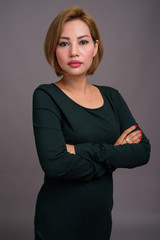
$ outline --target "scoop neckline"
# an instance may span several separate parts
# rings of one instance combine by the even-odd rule
[[[66,98],[67,99],[76,105],[82,108],[88,110],[92,110],[90,111],[95,110],[100,110],[104,107],[105,103],[105,99],[103,93],[98,85],[92,84],[93,86],[97,87],[100,92],[101,95],[103,99],[103,105],[97,108],[88,108],[81,105],[76,102],[71,98],[59,87],[55,84],[53,83],[51,83],[52,85],[56,87],[59,91],[59,92],[63,94]]]

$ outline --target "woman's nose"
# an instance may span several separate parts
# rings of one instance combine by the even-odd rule
[[[78,47],[76,44],[72,44],[74,45],[71,45],[70,52],[71,57],[78,56],[79,56],[79,52]]]

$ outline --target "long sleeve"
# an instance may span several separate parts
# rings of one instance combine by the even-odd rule
[[[61,114],[56,104],[47,92],[37,88],[34,92],[33,97],[33,125],[35,141],[38,155],[41,166],[46,176],[50,178],[56,178],[71,179],[81,181],[86,181],[91,179],[98,178],[104,175],[106,171],[105,167],[101,164],[85,158],[85,156],[82,157],[75,154],[70,154],[67,150],[65,141],[62,130],[62,123]]]
[[[132,168],[140,166],[145,164],[149,161],[150,153],[150,144],[147,138],[143,132],[143,136],[141,142],[137,144],[128,144],[116,146],[112,144],[102,143],[104,144],[90,143],[82,143],[75,145],[76,154],[82,157],[85,155],[88,159],[91,159],[96,162],[103,163],[108,169],[125,168]],[[112,88],[112,93],[110,97],[110,101],[112,102],[114,110],[116,113],[119,122],[120,130],[120,134],[129,127],[133,125],[138,125],[133,117],[127,105],[122,97],[118,91]],[[141,129],[138,126],[137,129]]]

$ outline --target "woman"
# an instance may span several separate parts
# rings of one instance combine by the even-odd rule
[[[106,240],[110,239],[111,227],[112,223],[111,216],[113,201],[112,197],[113,191],[112,173],[117,168],[133,168],[147,163],[150,155],[150,145],[148,140],[144,134],[140,129],[119,92],[111,87],[89,84],[86,76],[94,73],[103,56],[103,49],[102,44],[97,27],[92,17],[80,8],[76,7],[72,7],[64,10],[54,19],[47,33],[44,46],[46,57],[49,63],[58,75],[63,77],[55,83],[39,85],[34,92],[33,97],[33,121],[35,140],[40,163],[45,174],[44,183],[39,193],[36,206],[35,221],[35,240]]]

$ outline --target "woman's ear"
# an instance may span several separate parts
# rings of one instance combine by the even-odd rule
[[[97,53],[98,51],[99,40],[95,40],[97,41],[94,43],[94,54],[93,56],[94,58]]]

